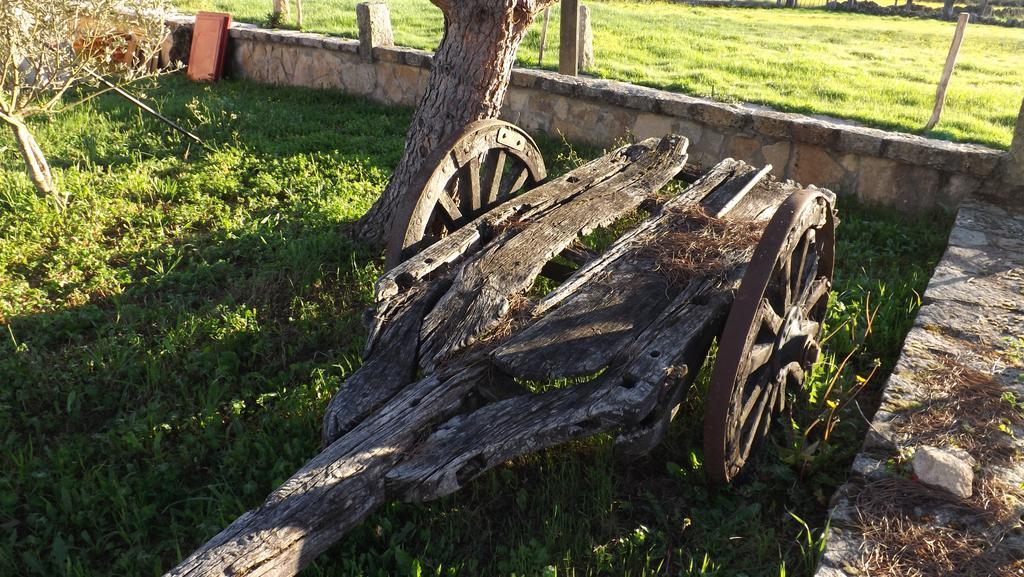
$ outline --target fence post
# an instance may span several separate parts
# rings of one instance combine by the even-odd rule
[[[925,131],[931,131],[939,120],[943,109],[947,88],[955,66],[963,39],[965,30],[970,19],[970,13],[962,12],[959,17],[953,40],[948,53],[946,63],[939,83],[937,89],[935,105],[931,116],[925,127]]]
[[[359,51],[363,58],[369,60],[373,59],[372,50],[376,47],[387,47],[394,46],[394,41],[388,6],[382,2],[364,2],[356,5],[357,20],[360,46]]]
[[[593,68],[595,64],[595,60],[593,42],[593,33],[589,6],[580,6],[579,41],[578,68],[583,71]]]
[[[576,76],[578,72],[579,59],[578,55],[579,43],[579,0],[561,0],[560,30],[559,73],[567,75]]]

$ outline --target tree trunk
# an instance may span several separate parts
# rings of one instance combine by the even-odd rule
[[[445,14],[445,32],[433,59],[427,89],[415,113],[405,141],[405,150],[385,191],[358,224],[358,234],[365,240],[378,245],[384,244],[391,229],[393,216],[404,194],[419,194],[414,181],[424,161],[439,143],[473,121],[497,117],[506,92],[517,49],[537,13],[554,0],[432,0]]]
[[[273,12],[278,22],[278,25],[282,24],[288,21],[290,17],[290,11],[289,0],[273,0]]]
[[[13,132],[18,146],[26,165],[28,176],[36,188],[42,195],[52,197],[62,209],[66,207],[66,198],[59,194],[54,186],[51,171],[48,163],[34,136],[23,120],[15,118],[7,121]]]

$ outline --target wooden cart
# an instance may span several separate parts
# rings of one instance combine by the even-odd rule
[[[687,139],[673,135],[625,146],[546,183],[543,157],[530,137],[513,125],[494,120],[475,123],[439,150],[420,177],[423,192],[406,198],[388,252],[389,271],[379,279],[363,366],[345,381],[327,409],[323,431],[326,448],[254,510],[246,513],[176,568],[169,575],[292,575],[387,500],[424,501],[451,494],[476,476],[520,455],[600,432],[615,431],[617,449],[627,456],[643,455],[659,444],[716,337],[720,347],[706,401],[704,461],[711,481],[728,482],[737,475],[785,402],[787,387],[798,387],[819,353],[817,338],[827,305],[833,267],[834,232],[833,195],[827,191],[774,181],[764,170],[727,158],[675,195],[658,195],[685,167]],[[621,234],[602,251],[581,241],[602,226]]]

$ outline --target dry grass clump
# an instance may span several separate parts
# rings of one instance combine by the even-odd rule
[[[982,463],[1007,463],[1016,459],[1019,453],[1004,430],[1009,426],[1023,426],[1024,422],[1019,412],[1002,400],[1006,389],[993,377],[964,365],[953,357],[943,357],[939,364],[921,376],[920,381],[928,386],[931,396],[922,408],[908,414],[899,429],[912,437],[914,444],[955,445],[964,449]]]
[[[654,270],[666,276],[672,284],[681,285],[696,277],[720,279],[726,276],[739,265],[748,262],[767,222],[760,221],[717,218],[707,213],[702,206],[695,205],[680,209],[672,210],[670,230],[637,251],[641,256],[652,259],[655,264]]]
[[[907,479],[889,478],[868,483],[856,500],[857,525],[867,544],[861,558],[862,567],[872,576],[885,577],[1024,577],[1024,552],[1005,546],[1002,542],[1005,528],[1018,510],[1006,501],[1006,488],[993,478],[988,477],[979,481],[973,499],[965,500]],[[967,522],[963,526],[951,527],[939,524],[932,516],[939,509],[956,514]],[[968,527],[988,527],[984,531]]]

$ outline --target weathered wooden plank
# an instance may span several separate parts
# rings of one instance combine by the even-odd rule
[[[500,229],[512,222],[534,218],[553,207],[567,202],[583,191],[600,184],[629,168],[630,164],[648,149],[644,146],[657,141],[653,139],[640,145],[625,146],[590,162],[562,176],[545,183],[496,207],[384,274],[376,283],[376,297],[379,302],[385,300],[441,267],[474,251],[491,240]]]
[[[713,196],[721,196],[723,200],[719,203],[718,199],[710,199],[705,208],[709,214],[717,218],[721,218],[728,214],[746,198],[747,194],[757,186],[770,172],[773,166],[769,164],[758,170],[752,167],[742,175],[738,174],[724,186],[717,190]]]
[[[725,320],[731,299],[719,293],[702,305],[686,304],[683,311],[671,318],[686,317],[687,326],[674,326],[655,325],[661,334],[646,338],[667,344],[674,337],[678,339],[682,330],[691,331],[689,339],[682,343],[677,353],[676,366],[686,369],[676,371],[676,378],[667,378],[662,382],[657,403],[644,421],[632,427],[623,428],[616,438],[616,453],[619,457],[634,458],[647,454],[661,442],[675,417],[686,392],[697,375],[709,351],[713,338],[721,332],[721,327]]]
[[[431,500],[454,492],[470,480],[514,457],[601,432],[641,424],[676,383],[685,379],[695,358],[698,369],[714,334],[707,328],[722,317],[726,306],[722,303],[694,304],[690,295],[680,295],[637,340],[621,352],[618,363],[592,382],[533,395],[524,395],[487,406],[472,413],[455,417],[432,434],[411,457],[387,475],[388,492],[397,498],[413,501]]]
[[[586,263],[569,279],[538,302],[534,310],[535,316],[540,316],[561,303],[593,279],[606,274],[607,268],[610,264],[649,240],[661,219],[651,218],[641,223],[638,227],[626,233],[600,256]],[[662,213],[673,210],[684,208],[700,201],[715,191],[735,176],[736,171],[744,169],[745,163],[731,159],[725,159],[680,194],[668,200],[662,208]]]
[[[383,408],[309,462],[270,496],[263,505],[244,514],[206,544],[165,575],[169,577],[229,576],[293,576],[385,501],[384,474],[409,452],[425,430],[463,410],[470,392],[487,370],[480,365],[467,368],[447,377],[430,377],[406,388]]]
[[[453,493],[471,479],[517,456],[641,420],[653,407],[657,389],[654,383],[626,381],[619,379],[606,379],[534,395],[528,394],[489,405],[469,415],[456,417],[437,430],[412,457],[395,468],[387,476],[388,494],[393,497],[405,501],[427,501]]]
[[[699,369],[714,335],[718,333],[735,289],[753,250],[753,244],[730,258],[735,270],[721,278],[695,277],[683,288],[669,286],[663,277],[652,273],[654,266],[650,259],[632,250],[666,233],[680,216],[675,211],[686,206],[678,201],[667,210],[638,227],[639,232],[623,242],[631,250],[618,250],[619,242],[608,251],[615,255],[593,263],[600,274],[588,274],[586,285],[568,287],[571,293],[560,300],[561,305],[495,351],[492,356],[496,366],[511,375],[538,380],[590,374],[610,364],[623,348],[653,340],[667,345],[675,335],[671,332],[655,337],[636,334],[660,325],[654,319],[676,294],[675,307],[700,302],[705,303],[689,313],[696,324],[686,329],[687,347],[681,363],[693,374]],[[796,186],[781,184],[766,178],[767,172],[728,160],[714,172],[721,177],[705,180],[703,201],[736,221],[752,218],[767,220],[786,196],[797,190]],[[633,456],[648,452],[663,438],[689,384],[687,380],[667,381],[656,408],[645,422],[622,433],[618,440],[620,453]]]
[[[671,228],[679,217],[675,211],[699,202],[709,203],[721,210],[728,210],[742,203],[749,191],[764,180],[767,170],[759,171],[743,163],[728,159],[669,202],[663,210],[614,243],[599,259],[575,275],[538,305],[536,315],[545,313],[556,299],[561,305],[495,351],[492,359],[498,368],[514,376],[536,380],[572,377],[591,374],[606,366],[610,357],[637,337],[684,287],[674,286],[665,275],[659,272],[654,257],[637,253],[637,249]]]
[[[656,447],[664,437],[692,380],[706,356],[712,337],[719,334],[726,317],[734,292],[738,287],[746,265],[738,267],[734,274],[721,279],[717,290],[708,295],[703,314],[710,315],[705,326],[698,331],[705,341],[695,341],[688,352],[683,354],[684,361],[691,369],[690,378],[670,383],[655,408],[644,422],[633,428],[622,430],[616,440],[616,453],[627,458],[645,455]],[[769,220],[783,200],[800,188],[793,183],[780,183],[773,180],[763,180],[759,185],[751,189],[742,202],[734,205],[726,216],[735,220]],[[749,262],[750,255],[743,258]]]
[[[639,152],[628,169],[580,193],[570,201],[549,210],[490,243],[461,265],[452,287],[425,319],[421,333],[420,368],[429,373],[437,364],[473,343],[478,336],[495,327],[509,308],[509,297],[529,287],[547,261],[570,245],[580,235],[607,224],[634,208],[669,181],[685,163],[686,139],[669,135],[654,147],[651,141],[644,142],[645,152]]]
[[[423,317],[434,305],[447,286],[443,279],[437,279],[434,283],[414,287],[389,303],[390,307],[377,313],[383,317],[375,326],[383,327],[383,333],[376,346],[364,352],[365,363],[343,382],[329,403],[324,416],[322,434],[325,445],[332,443],[384,404],[415,379],[420,330]]]

